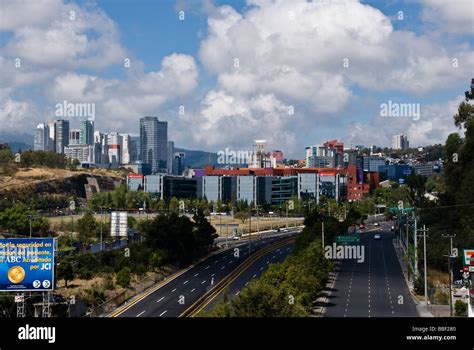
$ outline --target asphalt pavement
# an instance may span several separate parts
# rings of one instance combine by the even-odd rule
[[[343,259],[334,285],[331,291],[325,308],[324,317],[418,317],[415,304],[406,284],[397,256],[392,243],[394,235],[387,223],[379,227],[369,226],[360,233],[361,239],[359,244],[365,246],[365,262],[358,263],[355,259]],[[373,239],[376,232],[382,236],[380,240]]]
[[[170,276],[167,283],[156,290],[144,294],[129,302],[127,306],[120,308],[120,312],[113,313],[114,317],[177,317],[208,291],[223,278],[230,273],[249,257],[249,254],[254,252],[264,247],[288,238],[296,233],[298,229],[290,229],[290,232],[271,234],[267,234],[260,238],[254,236],[250,243],[250,252],[248,239],[234,242],[235,245],[224,251],[213,255],[202,261],[176,277]]]

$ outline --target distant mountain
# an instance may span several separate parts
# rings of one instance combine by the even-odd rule
[[[19,150],[23,150],[21,151],[33,149],[33,144],[34,136],[29,134],[23,133],[12,133],[0,131],[0,143],[8,143],[13,152],[17,152]]]
[[[184,152],[186,155],[186,165],[192,168],[201,168],[207,165],[217,165],[217,153],[208,152],[204,151],[196,150],[191,150],[179,148],[175,148],[174,151],[177,152]]]

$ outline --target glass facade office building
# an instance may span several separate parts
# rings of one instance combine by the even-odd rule
[[[146,116],[146,117],[140,119],[140,160],[143,162],[151,165],[152,171],[154,173],[167,171],[167,160],[168,154],[167,149],[168,145],[167,134],[167,122],[160,121],[155,117]]]

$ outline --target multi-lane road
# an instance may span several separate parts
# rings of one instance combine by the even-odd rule
[[[392,243],[394,236],[388,224],[383,224],[379,227],[371,226],[360,232],[361,239],[360,244],[365,246],[365,261],[360,263],[355,260],[341,260],[341,264],[324,313],[324,317],[417,317],[418,313],[405,281],[395,250]],[[375,234],[380,234],[380,240],[374,239]]]
[[[210,290],[242,264],[251,255],[262,249],[295,235],[300,229],[289,229],[288,232],[264,235],[260,237],[254,236],[250,244],[250,250],[248,240],[236,241],[231,248],[213,255],[191,267],[171,277],[166,281],[130,302],[111,315],[115,317],[178,317]],[[253,279],[261,275],[270,263],[282,261],[292,249],[292,244],[271,249],[254,262],[235,279],[229,285],[231,293],[235,295]],[[213,305],[222,295],[218,295],[209,305]]]

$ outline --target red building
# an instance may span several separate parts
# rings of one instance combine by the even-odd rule
[[[341,156],[344,152],[344,144],[341,142],[336,141],[338,140],[331,140],[326,142],[322,145],[328,148],[332,148],[335,149],[337,154],[341,154]]]

